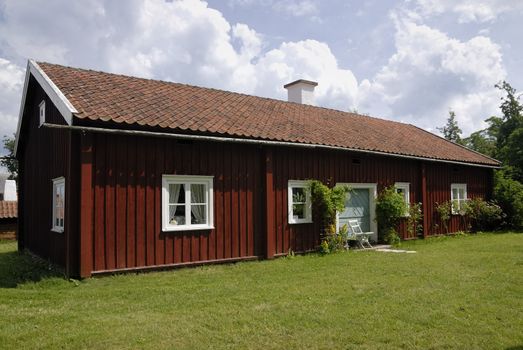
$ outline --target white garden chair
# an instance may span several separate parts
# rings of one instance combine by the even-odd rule
[[[349,230],[348,234],[349,236],[349,240],[355,240],[360,248],[365,249],[369,248],[373,248],[368,239],[375,233],[373,232],[363,232],[357,219],[349,219],[348,222]]]

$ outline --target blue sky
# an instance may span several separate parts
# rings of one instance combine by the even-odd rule
[[[27,58],[79,67],[210,87],[281,99],[287,99],[283,84],[299,78],[317,80],[316,99],[318,105],[343,110],[353,110],[370,115],[414,124],[431,131],[445,123],[449,109],[453,109],[465,134],[483,128],[483,119],[499,113],[500,94],[493,86],[501,80],[507,80],[518,90],[523,88],[523,42],[520,38],[523,28],[523,0],[421,0],[389,1],[239,0],[127,1],[91,0],[79,1],[57,0],[34,1],[0,0],[0,136],[15,132]]]

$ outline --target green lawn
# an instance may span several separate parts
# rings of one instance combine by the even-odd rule
[[[0,241],[0,348],[177,348],[297,348],[406,348],[521,349],[523,345],[523,234],[506,233],[435,239],[405,243],[404,248],[416,250],[417,254],[401,254],[352,251],[323,257],[311,255],[265,261],[185,269],[154,273],[123,275],[90,279],[81,282],[67,281],[25,255],[17,255],[15,242]]]

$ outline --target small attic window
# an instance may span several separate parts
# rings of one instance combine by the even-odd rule
[[[45,122],[45,100],[41,100],[43,101],[39,104],[39,127],[43,125]]]
[[[361,159],[357,158],[352,158],[352,164],[361,164]]]

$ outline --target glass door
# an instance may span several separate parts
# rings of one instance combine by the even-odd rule
[[[347,224],[349,219],[357,219],[360,225],[361,229],[365,232],[371,231],[370,198],[370,192],[368,188],[353,188],[346,198],[345,205],[345,210],[339,214],[339,227],[341,227],[346,224]]]

